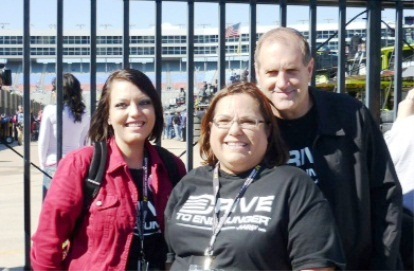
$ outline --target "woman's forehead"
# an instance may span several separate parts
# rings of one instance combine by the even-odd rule
[[[132,95],[137,96],[143,96],[148,97],[148,95],[132,82],[124,80],[117,80],[112,83],[110,87],[110,93],[111,97],[126,96]]]
[[[232,115],[236,114],[239,115],[243,115],[260,114],[260,109],[259,104],[254,98],[247,94],[239,94],[229,95],[224,97],[217,102],[215,110],[215,115],[220,114]]]

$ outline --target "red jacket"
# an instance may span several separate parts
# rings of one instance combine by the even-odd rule
[[[133,229],[136,224],[137,204],[139,195],[124,159],[114,140],[111,139],[108,148],[108,166],[103,184],[97,196],[90,207],[90,216],[84,220],[71,245],[71,250],[66,259],[62,262],[62,243],[70,237],[83,209],[83,188],[93,153],[93,147],[87,147],[69,154],[60,162],[51,187],[43,204],[37,231],[33,237],[33,246],[31,252],[32,270],[124,270],[128,259],[129,250],[133,235]],[[152,188],[157,215],[161,229],[164,229],[164,212],[166,204],[172,189],[172,184],[168,177],[167,170],[156,150],[148,141],[145,146],[149,153],[151,164],[149,182]],[[182,177],[186,172],[183,162],[177,157],[176,162],[179,168],[179,173]]]

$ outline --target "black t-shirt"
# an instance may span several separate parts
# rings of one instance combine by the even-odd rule
[[[317,115],[316,108],[314,105],[304,116],[298,119],[291,120],[281,119],[277,118],[282,136],[289,148],[290,158],[287,164],[298,167],[305,171],[314,181],[315,183],[319,182],[317,173],[314,166],[313,143],[315,139],[317,131]]]
[[[149,263],[149,270],[165,270],[164,264],[165,265],[167,249],[165,241],[156,217],[156,211],[155,206],[153,203],[153,195],[150,188],[148,191],[148,209],[144,229],[144,250],[145,258]],[[137,263],[140,257],[140,239],[138,235],[137,227],[134,228],[134,235],[129,254],[126,270],[137,270]],[[136,185],[141,199],[142,199],[143,175],[143,169],[130,169],[130,172]],[[142,207],[142,201],[138,204]]]
[[[257,180],[250,185],[244,195],[239,201],[218,235],[214,247],[214,260],[211,267],[226,270],[296,270],[309,268],[337,266],[343,268],[344,259],[339,239],[328,203],[317,187],[303,171],[290,166],[282,166],[274,169],[264,168],[259,174]],[[191,264],[202,266],[204,252],[208,245],[212,232],[213,211],[215,207],[212,183],[213,167],[205,166],[195,169],[186,175],[174,189],[166,208],[166,227],[165,236],[169,249],[170,256],[175,255],[175,260],[171,270],[188,270]],[[250,172],[236,176],[220,172],[220,187],[217,204],[221,214],[228,208]]]

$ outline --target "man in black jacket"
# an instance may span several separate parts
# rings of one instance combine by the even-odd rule
[[[258,42],[255,55],[256,78],[261,89],[272,101],[275,106],[274,113],[280,126],[283,137],[290,150],[290,158],[289,163],[305,170],[314,180],[330,203],[340,232],[347,259],[347,270],[391,270],[400,268],[399,252],[402,194],[392,161],[381,133],[369,111],[362,103],[347,95],[319,91],[308,86],[314,69],[314,61],[311,56],[307,40],[297,31],[290,28],[277,28],[265,33]]]

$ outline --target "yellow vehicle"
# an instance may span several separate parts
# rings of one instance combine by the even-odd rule
[[[365,52],[359,52],[352,58],[347,61],[347,73],[345,85],[345,92],[353,96],[363,99],[366,85],[366,57]],[[394,86],[394,59],[395,61],[394,47],[383,47],[381,51],[381,97],[384,110],[385,109],[392,109],[392,97]],[[410,45],[404,45],[402,52],[402,91],[404,92],[414,87],[414,44]],[[319,89],[331,91],[335,91],[337,86],[336,75],[336,67],[335,69],[325,70],[318,70],[316,73],[316,84]]]
[[[382,70],[392,70],[394,67],[394,47],[385,47],[381,49],[382,66]],[[406,44],[403,46],[402,53],[402,66],[403,68],[410,67],[414,66],[414,44],[410,45]]]

